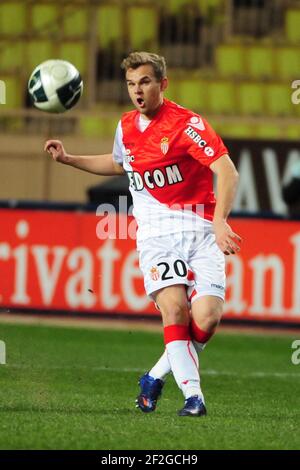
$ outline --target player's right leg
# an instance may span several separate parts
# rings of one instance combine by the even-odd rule
[[[178,386],[182,392],[185,398],[185,406],[179,413],[180,416],[200,416],[206,413],[203,395],[200,385],[199,366],[197,353],[193,345],[190,334],[189,321],[190,321],[189,306],[185,286],[181,284],[167,287],[155,293],[155,300],[158,305],[162,315],[164,330],[164,338],[169,361],[172,372]]]
[[[185,285],[172,285],[154,292],[153,297],[162,315],[164,330],[164,335],[166,348],[165,352],[156,365],[147,373],[142,376],[139,382],[141,389],[140,393],[136,400],[137,406],[144,412],[150,412],[155,410],[157,401],[161,393],[164,382],[161,378],[162,374],[167,374],[171,369],[175,379],[179,387],[187,394],[187,389],[192,390],[190,397],[196,391],[193,380],[197,382],[198,378],[195,369],[197,369],[197,355],[194,350],[194,359],[191,355],[192,346],[189,335],[189,306],[187,300]],[[161,377],[156,377],[158,373]]]
[[[189,324],[186,291],[186,286],[192,285],[192,281],[188,279],[188,267],[183,259],[180,251],[181,245],[181,238],[176,233],[171,236],[164,236],[149,240],[144,241],[139,244],[140,260],[140,267],[143,273],[146,293],[157,303],[156,296],[164,303],[165,293],[161,295],[159,293],[168,289],[180,285],[180,295],[176,294],[176,301],[173,295],[173,290],[168,290],[168,294],[166,300],[176,319],[171,321],[177,323],[176,312],[181,315],[180,311],[184,311],[185,325]],[[164,383],[164,379],[171,370],[167,348],[164,353],[157,362],[154,367],[141,377],[139,383],[141,389],[136,401],[138,407],[144,412],[154,411]]]

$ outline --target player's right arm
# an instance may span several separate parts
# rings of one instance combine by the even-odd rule
[[[95,174],[106,176],[110,176],[124,174],[125,172],[121,164],[117,163],[113,158],[113,154],[93,155],[84,156],[82,155],[71,155],[66,152],[61,141],[57,140],[48,140],[45,144],[44,150],[50,154],[55,161]]]

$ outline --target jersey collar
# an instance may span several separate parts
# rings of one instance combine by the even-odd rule
[[[150,129],[148,128],[152,128],[154,124],[158,122],[164,113],[166,108],[167,102],[167,101],[164,97],[163,102],[155,116],[150,120],[151,122],[143,132],[139,130],[139,119],[140,115],[139,111],[136,111],[135,122],[135,126],[138,132],[142,134],[144,134]]]

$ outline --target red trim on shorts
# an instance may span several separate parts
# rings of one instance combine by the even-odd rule
[[[188,301],[192,301],[191,300],[197,293],[198,292],[194,289],[188,299]]]
[[[211,338],[215,331],[214,329],[212,332],[206,332],[202,330],[197,326],[196,322],[192,318],[190,325],[190,332],[192,339],[198,341],[196,342],[205,343]]]
[[[173,324],[175,325],[165,326],[164,329],[164,340],[165,344],[167,344],[173,341],[187,340],[187,341],[191,340],[189,325],[185,325]]]

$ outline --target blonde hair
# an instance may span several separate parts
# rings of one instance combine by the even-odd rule
[[[151,65],[153,69],[155,77],[159,81],[166,76],[166,70],[167,70],[165,58],[156,54],[142,51],[143,52],[134,52],[130,53],[128,57],[123,60],[121,64],[121,68],[125,70],[126,73],[129,68],[135,69],[143,65]]]

